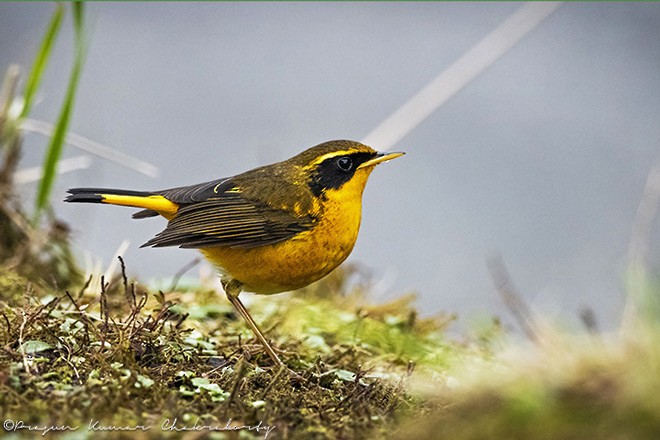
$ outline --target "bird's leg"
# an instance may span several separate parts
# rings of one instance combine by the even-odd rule
[[[241,291],[241,283],[235,280],[225,281],[223,279],[222,284],[228,299],[243,318],[251,329],[254,334],[261,343],[268,354],[277,366],[284,366],[283,362],[280,359],[266,339],[254,320],[238,297]]]

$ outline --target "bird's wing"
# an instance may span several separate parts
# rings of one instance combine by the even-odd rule
[[[241,248],[251,248],[280,242],[312,227],[314,220],[313,215],[297,215],[285,209],[279,209],[246,197],[239,187],[235,186],[231,179],[223,179],[196,185],[155,192],[180,205],[175,217],[170,221],[165,229],[143,245],[156,247],[171,246],[179,246],[183,248],[198,248],[218,246],[225,246]]]
[[[168,189],[161,191],[157,191],[157,194],[161,195],[173,202],[180,204],[186,204],[205,201],[214,197],[218,197],[235,188],[235,184],[232,178],[223,178],[199,184]]]
[[[227,190],[232,188],[234,184],[231,178],[224,178],[198,184],[173,188],[145,193],[151,195],[159,195],[164,197],[170,201],[181,205],[204,201],[210,198],[219,196]],[[158,216],[159,213],[150,209],[144,209],[133,214],[133,219],[138,219]]]

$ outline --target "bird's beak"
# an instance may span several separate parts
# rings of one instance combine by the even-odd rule
[[[391,160],[401,156],[405,154],[404,152],[396,152],[386,153],[378,152],[376,156],[369,160],[359,165],[358,169],[377,165],[377,164]]]

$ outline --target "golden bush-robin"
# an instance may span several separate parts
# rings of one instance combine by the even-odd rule
[[[283,364],[237,296],[243,290],[260,294],[272,294],[304,287],[328,274],[346,259],[352,250],[357,238],[361,217],[362,194],[368,177],[376,164],[401,156],[405,153],[380,153],[365,145],[354,141],[338,140],[324,143],[308,149],[288,160],[254,169],[235,176],[194,185],[158,191],[139,191],[93,188],[71,188],[65,201],[101,203],[143,208],[132,217],[143,218],[160,215],[169,220],[166,228],[142,246],[196,248],[219,270],[223,287],[229,300],[246,321],[275,364]]]

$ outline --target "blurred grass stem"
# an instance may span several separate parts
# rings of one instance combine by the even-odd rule
[[[562,2],[527,2],[452,64],[369,133],[363,140],[364,144],[376,146],[381,150],[386,150],[396,144],[436,110],[506,53],[512,47],[521,40],[559,7]]]
[[[156,177],[159,173],[159,169],[152,164],[138,159],[83,136],[73,132],[67,132],[65,139],[65,143],[102,158],[151,177]],[[46,122],[26,118],[21,121],[20,129],[25,131],[37,133],[46,136],[52,136],[55,130],[54,126]]]
[[[634,327],[640,319],[656,321],[660,320],[660,301],[657,290],[652,289],[648,273],[648,258],[653,224],[657,214],[660,201],[660,162],[656,162],[649,172],[633,222],[628,251],[627,286],[627,298],[622,325],[624,331]]]

